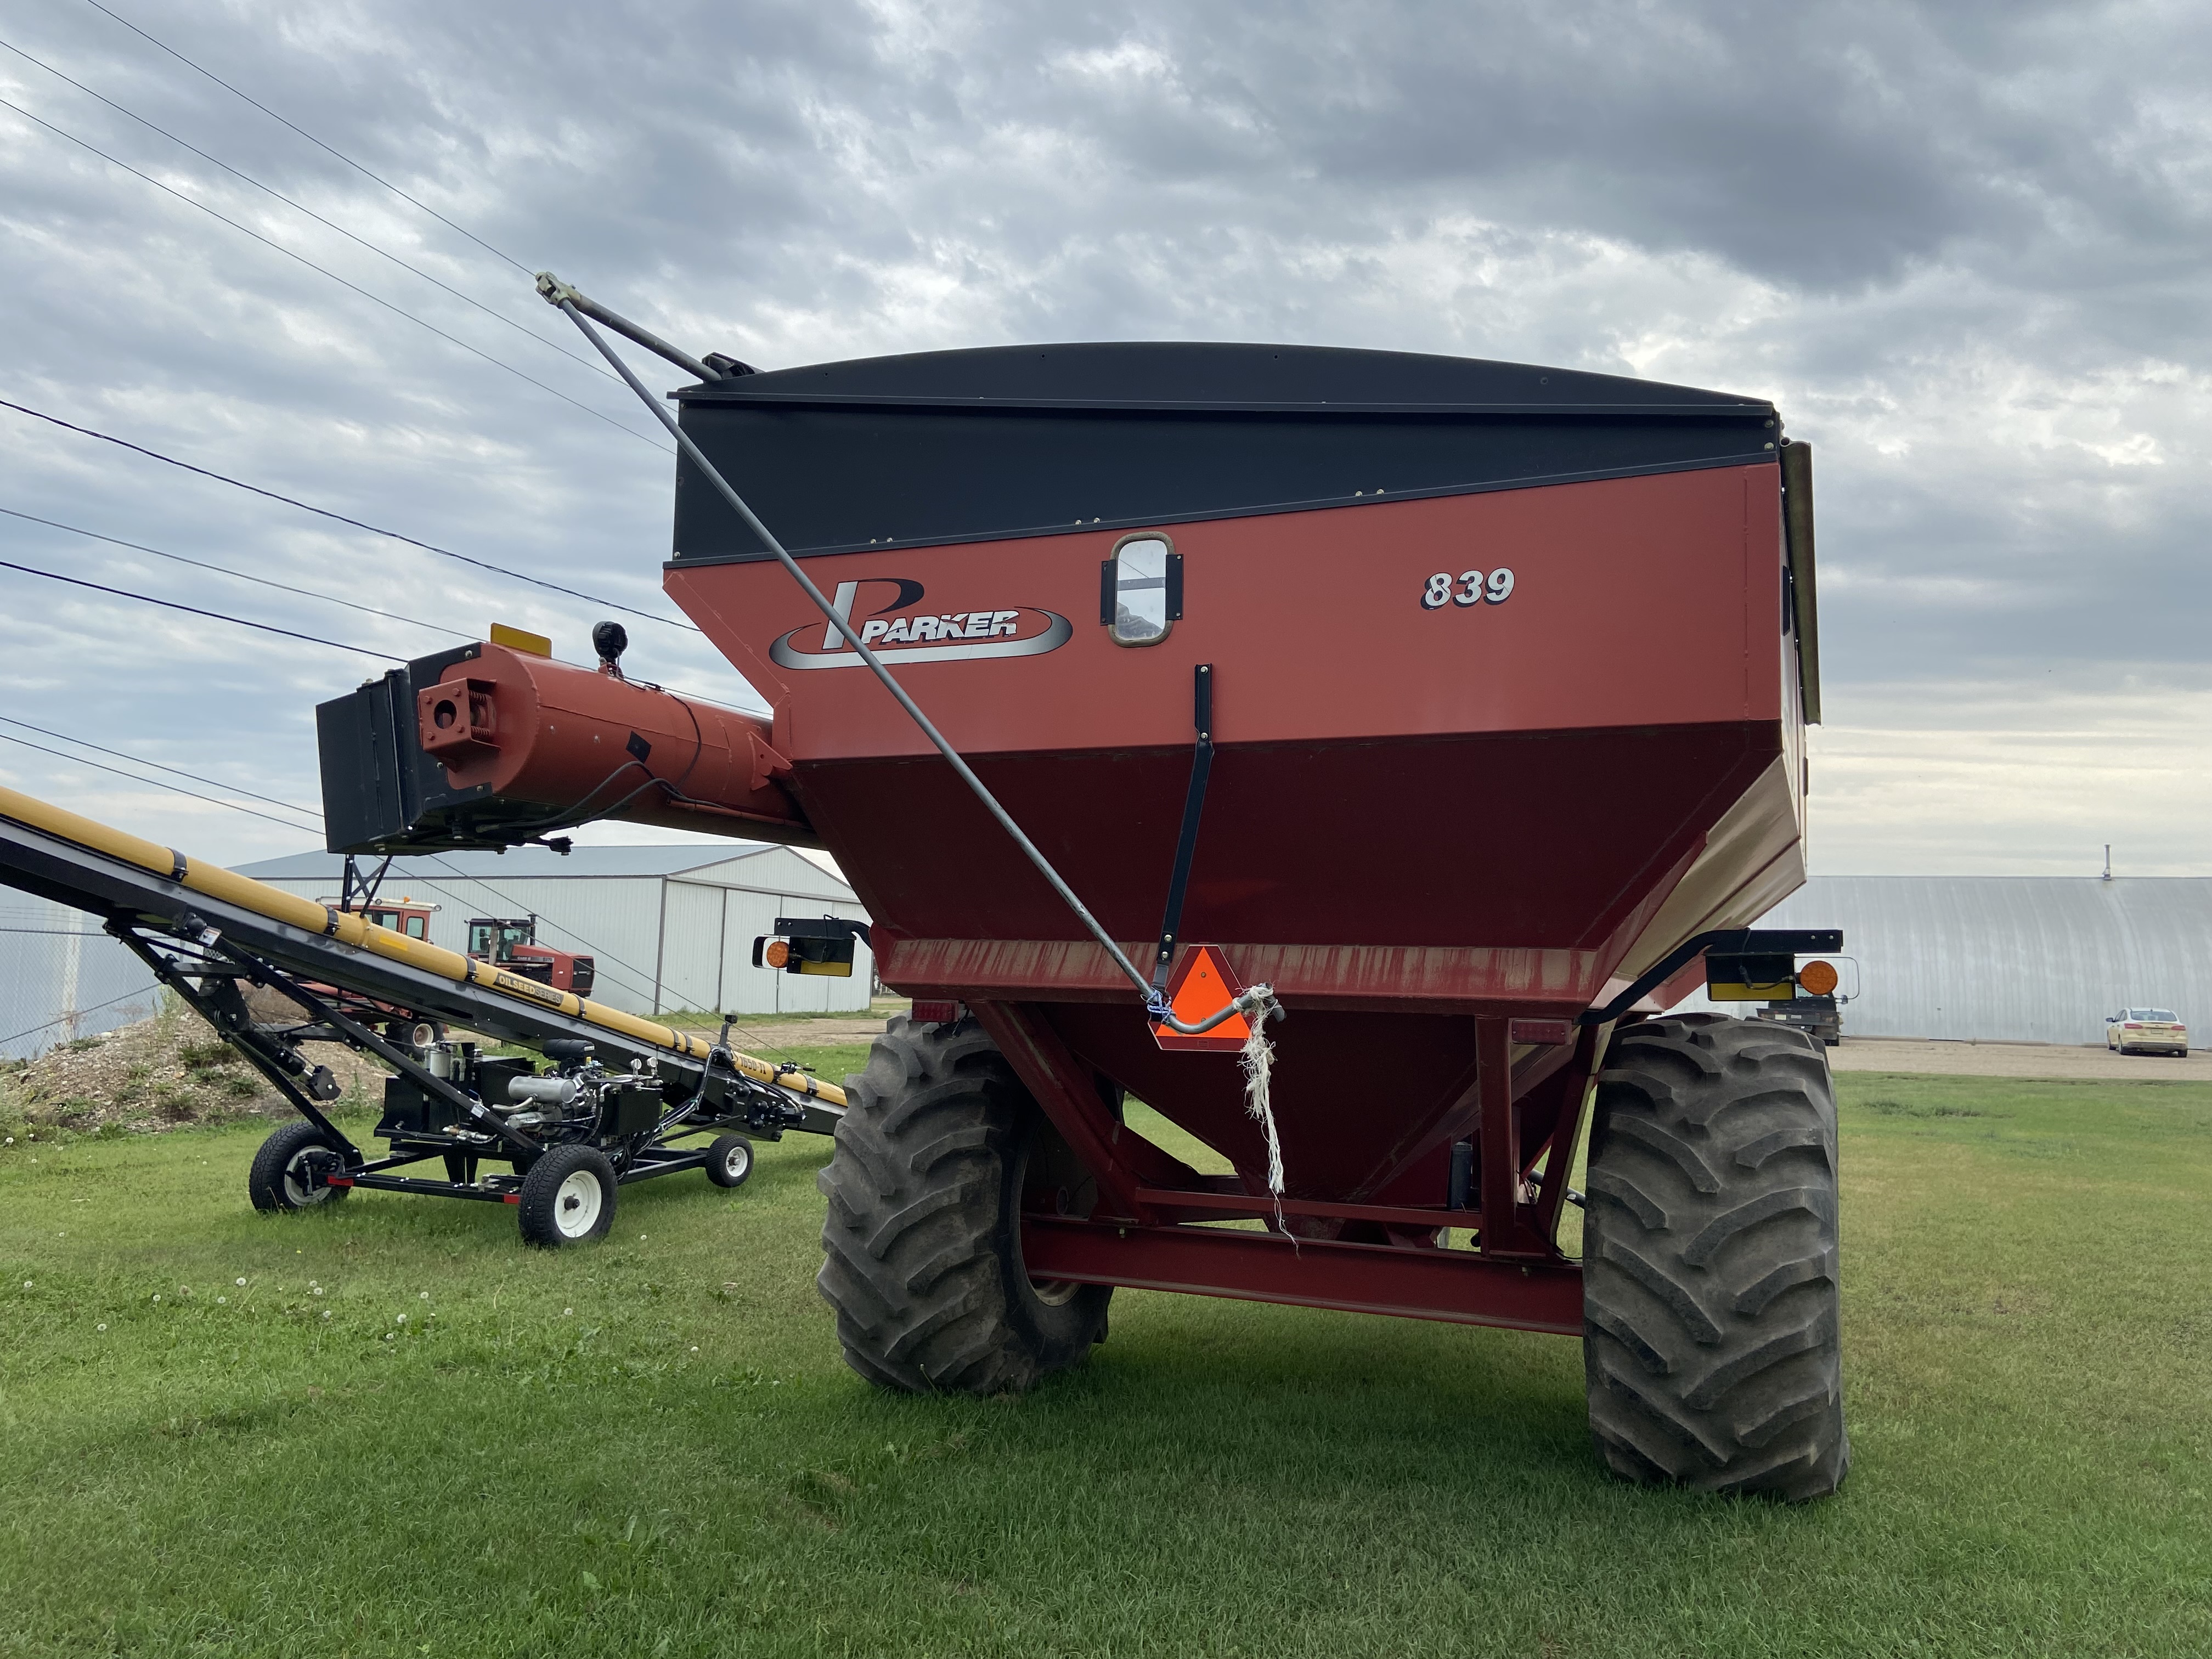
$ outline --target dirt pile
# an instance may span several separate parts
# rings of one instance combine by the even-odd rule
[[[0,1062],[0,1121],[70,1133],[149,1133],[253,1115],[283,1118],[292,1109],[236,1051],[192,1012],[173,1002],[154,1018],[108,1033],[69,1042],[28,1062]],[[301,1049],[311,1065],[327,1065],[356,1104],[380,1100],[384,1072],[339,1045],[310,1044]]]

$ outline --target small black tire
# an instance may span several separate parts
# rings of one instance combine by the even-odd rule
[[[744,1185],[753,1170],[754,1145],[743,1134],[729,1133],[717,1138],[707,1150],[706,1172],[711,1182],[723,1188],[734,1189]]]
[[[393,1019],[386,1024],[383,1033],[387,1041],[419,1056],[427,1054],[430,1048],[445,1039],[446,1029],[441,1023],[432,1020],[419,1019]]]
[[[1600,1078],[1590,1143],[1583,1253],[1589,1419],[1600,1456],[1614,1474],[1632,1480],[1802,1502],[1833,1493],[1846,1477],[1850,1452],[1841,1386],[1836,1112],[1826,1053],[1807,1035],[1768,1023],[1697,1013],[1639,1023],[1616,1035]]]
[[[1030,1281],[1021,1257],[1021,1213],[1027,1188],[1041,1206],[1077,1217],[1091,1213],[1097,1187],[985,1033],[971,1021],[925,1026],[896,1015],[873,1046],[865,1072],[847,1080],[847,1109],[836,1128],[834,1158],[817,1180],[828,1201],[818,1290],[836,1312],[838,1336],[849,1368],[886,1389],[991,1395],[1022,1392],[1048,1375],[1079,1364],[1105,1335],[1111,1286]]]
[[[521,1185],[517,1220],[525,1243],[551,1249],[603,1238],[612,1226],[618,1185],[611,1162],[594,1147],[565,1144],[547,1150],[533,1162]]]
[[[316,1208],[346,1198],[351,1188],[312,1183],[307,1176],[317,1166],[331,1172],[343,1166],[343,1154],[315,1123],[301,1118],[284,1124],[270,1135],[257,1152],[249,1171],[248,1193],[255,1210],[268,1213]]]

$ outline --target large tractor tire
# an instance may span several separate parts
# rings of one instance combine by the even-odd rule
[[[1589,1163],[1583,1259],[1589,1418],[1600,1455],[1613,1472],[1630,1480],[1799,1501],[1833,1493],[1849,1468],[1840,1373],[1836,1115],[1826,1054],[1806,1034],[1771,1024],[1697,1014],[1640,1023],[1617,1034],[1599,1081]]]
[[[818,1289],[834,1310],[846,1361],[860,1376],[890,1389],[993,1395],[1024,1391],[1046,1375],[1078,1364],[1105,1334],[1110,1287],[1031,1281],[1022,1263],[1019,1218],[1026,1188],[1033,1208],[1079,1215],[1089,1213],[1096,1187],[987,1036],[973,1021],[927,1026],[900,1016],[874,1043],[866,1071],[847,1081],[848,1109],[836,1132],[834,1158],[817,1180],[828,1201]]]

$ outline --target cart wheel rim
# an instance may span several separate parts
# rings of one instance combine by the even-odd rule
[[[564,1238],[580,1238],[589,1235],[596,1224],[605,1202],[601,1184],[595,1174],[586,1170],[577,1170],[567,1176],[557,1189],[553,1207],[555,1225]]]
[[[312,1145],[295,1153],[284,1167],[282,1178],[287,1199],[297,1208],[326,1202],[334,1190],[326,1184],[315,1184],[310,1177],[313,1170],[335,1162],[334,1155],[326,1148]]]
[[[727,1147],[722,1156],[722,1170],[726,1177],[732,1181],[741,1180],[748,1174],[752,1159],[752,1152],[750,1146],[741,1142]]]

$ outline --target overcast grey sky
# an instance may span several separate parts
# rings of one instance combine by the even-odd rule
[[[1826,716],[1813,747],[1817,871],[2094,873],[2108,840],[2124,873],[2212,873],[2211,507],[2212,8],[2194,4],[1364,4],[443,3],[1,3],[0,139],[0,274],[9,301],[0,396],[469,555],[659,613],[673,465],[641,409],[589,364],[516,267],[134,33],[125,19],[530,270],[545,265],[684,343],[770,367],[883,352],[1041,340],[1277,340],[1488,356],[1627,374],[1773,398],[1818,457]],[[573,661],[602,610],[308,516],[1,409],[0,506],[413,618],[366,615],[3,516],[0,557],[406,658],[498,619],[548,632]],[[317,800],[311,708],[384,665],[0,569],[0,714],[295,803]],[[0,742],[0,780],[207,855],[238,860],[313,846],[316,837]],[[630,619],[635,663],[656,679],[736,701],[750,695],[695,634]],[[100,101],[103,97],[482,303],[488,315]]]

